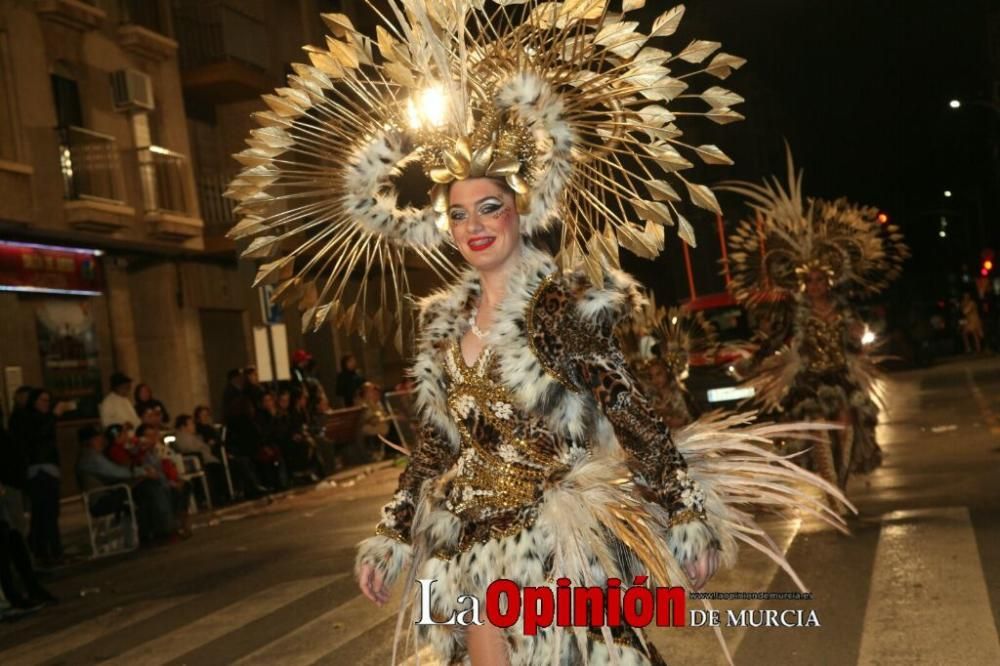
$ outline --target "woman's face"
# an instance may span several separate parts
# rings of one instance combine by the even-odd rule
[[[495,270],[503,266],[520,251],[521,243],[519,220],[513,193],[495,180],[488,178],[473,178],[454,182],[449,189],[449,206],[448,217],[451,231],[455,244],[464,258],[475,268],[481,271]]]
[[[140,385],[138,392],[139,396],[139,400],[144,402],[152,399],[152,393],[150,388],[146,385]]]
[[[35,410],[41,413],[49,413],[51,410],[51,396],[48,392],[43,392],[37,396],[33,404]]]
[[[811,271],[806,278],[805,289],[808,297],[812,300],[823,299],[828,295],[829,289],[827,278],[823,273],[816,271]]]
[[[669,387],[669,377],[667,369],[664,364],[658,362],[651,364],[649,372],[650,381],[655,388],[662,389]]]
[[[288,410],[291,403],[291,399],[289,393],[280,393],[278,400],[278,407],[282,410]]]
[[[196,414],[196,420],[198,424],[207,425],[211,425],[211,412],[207,409],[199,409]]]

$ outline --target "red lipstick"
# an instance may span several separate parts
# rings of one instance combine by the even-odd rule
[[[496,238],[494,237],[475,237],[468,240],[467,244],[470,249],[475,252],[483,251],[490,247],[495,242]]]

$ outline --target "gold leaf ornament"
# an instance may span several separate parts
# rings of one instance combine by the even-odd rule
[[[679,5],[661,14],[654,22],[649,37],[664,37],[672,35],[675,33],[680,23],[685,11],[684,5]]]
[[[686,183],[692,202],[696,205],[704,209],[709,210],[721,216],[721,209],[714,193],[708,186],[692,183]]]

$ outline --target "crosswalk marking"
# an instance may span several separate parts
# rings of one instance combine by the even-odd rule
[[[167,598],[150,602],[142,602],[135,605],[116,609],[58,632],[46,635],[29,642],[0,653],[0,663],[10,666],[17,666],[41,663],[56,656],[69,652],[112,633],[125,631],[130,627],[193,599],[192,595]]]
[[[140,663],[144,666],[154,666],[166,663],[182,655],[199,648],[257,619],[270,614],[317,590],[346,577],[347,573],[334,576],[325,576],[298,580],[277,584],[225,607],[120,655],[106,663],[116,665],[135,664]]]
[[[966,507],[896,512],[882,518],[868,589],[858,588],[858,613],[864,613],[863,635],[849,635],[862,666],[905,664],[967,663],[1000,663],[1000,645],[973,526]],[[289,632],[246,646],[240,629],[265,618],[288,618],[298,613],[301,599],[326,588],[347,591],[349,572],[277,583],[177,627],[172,621],[167,632],[112,659],[111,664],[159,665],[193,656],[195,651],[210,649],[236,666],[304,666],[320,663],[337,663],[344,650],[357,654],[359,641],[376,627],[384,636],[387,623],[394,627],[400,589],[381,609],[361,596],[349,596],[335,607],[327,605],[316,615],[296,619]],[[135,603],[0,652],[0,664],[18,666],[38,664],[87,651],[107,637],[127,635],[130,628],[170,615],[171,609],[185,605],[184,613],[193,612],[198,596],[192,595]],[[648,637],[670,663],[679,666],[722,666],[726,661],[711,628],[652,628]],[[779,571],[776,564],[760,554],[743,547],[737,569],[718,573],[707,589],[722,591],[767,591]],[[766,526],[781,551],[786,553],[794,540],[814,529],[809,521],[773,521]],[[753,639],[744,644],[753,628],[722,628],[735,662],[760,649]],[[713,606],[724,614],[727,609],[758,609],[762,601],[713,601]],[[370,660],[389,654],[387,642],[364,650]],[[440,666],[425,645],[418,656],[420,666]],[[416,666],[418,659],[408,654],[399,655],[403,666]],[[801,570],[807,585],[815,572]],[[688,608],[700,608],[700,602],[691,601]],[[316,597],[306,605],[317,609]],[[859,604],[868,595],[864,612]]]
[[[1000,646],[972,524],[967,508],[943,508],[912,511],[900,511],[885,515],[877,548],[858,663],[862,666],[892,664],[1000,664]]]
[[[235,662],[239,666],[268,666],[279,663],[283,666],[305,666],[336,650],[380,623],[396,616],[398,601],[392,600],[380,608],[365,597],[359,596],[311,620],[290,633]]]

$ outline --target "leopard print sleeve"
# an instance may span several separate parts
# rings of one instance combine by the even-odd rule
[[[376,529],[376,534],[390,537],[404,543],[410,543],[410,531],[424,482],[439,476],[454,464],[457,455],[442,434],[432,425],[423,423],[419,432],[419,442],[412,454],[408,465],[399,478],[397,490],[390,501],[382,508],[382,519]]]
[[[669,429],[652,408],[641,390],[640,385],[629,368],[614,336],[609,329],[604,331],[595,331],[595,338],[603,349],[577,355],[574,362],[578,376],[584,388],[590,391],[600,409],[610,422],[621,445],[630,454],[635,468],[652,488],[660,502],[670,513],[672,525],[705,519],[704,494],[687,472],[687,465],[672,440]]]

